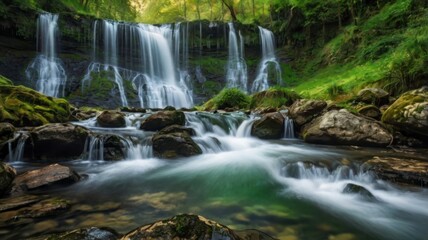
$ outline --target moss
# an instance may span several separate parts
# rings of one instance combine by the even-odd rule
[[[1,75],[0,76],[0,86],[9,86],[13,85],[12,81]]]
[[[384,113],[382,117],[382,122],[394,124],[395,123],[405,123],[407,120],[409,116],[404,115],[408,111],[405,111],[407,106],[411,105],[415,105],[416,103],[427,102],[428,100],[428,96],[424,94],[424,96],[416,94],[412,91],[404,94],[393,103]],[[417,107],[416,111],[417,113],[419,109]],[[418,112],[422,112],[423,109]]]
[[[220,93],[203,105],[203,109],[207,110],[226,109],[226,108],[243,109],[248,108],[250,103],[250,97],[246,94],[240,90],[236,88],[230,88],[228,89],[223,89]]]
[[[271,89],[257,93],[256,93],[252,96],[251,105],[250,104],[251,109],[260,108],[264,108],[269,107],[278,108],[282,106],[289,106],[296,100],[301,98],[298,94],[285,88],[269,88]]]

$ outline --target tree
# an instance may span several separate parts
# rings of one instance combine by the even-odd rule
[[[222,3],[227,7],[229,11],[233,21],[237,21],[236,11],[235,9],[235,5],[233,0],[222,0]]]

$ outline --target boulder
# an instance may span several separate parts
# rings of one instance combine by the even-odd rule
[[[386,123],[398,127],[402,131],[424,137],[428,137],[428,87],[422,87],[422,88],[410,91],[405,93],[396,100],[384,113],[382,117],[382,121]]]
[[[167,127],[166,127],[159,131],[159,134],[163,134],[180,133],[186,133],[190,136],[195,136],[196,134],[195,130],[191,128],[183,127],[185,126],[176,125],[172,125]]]
[[[33,149],[34,157],[37,159],[53,161],[73,159],[78,158],[83,153],[86,140],[89,134],[89,130],[81,126],[74,125],[69,123],[63,124],[47,124],[43,126],[35,128],[31,133],[31,137],[33,142]]]
[[[13,180],[13,188],[12,192],[17,192],[33,190],[41,188],[51,187],[72,184],[80,180],[81,177],[73,170],[69,167],[57,164],[53,164],[39,169],[28,171],[19,175]]]
[[[283,137],[284,133],[284,118],[281,113],[275,112],[277,113],[269,113],[264,115],[259,119],[255,121],[252,127],[251,131],[251,135],[262,139],[278,139]]]
[[[323,110],[327,107],[327,103],[324,101],[320,100],[316,100],[300,99],[302,100],[298,100],[291,105],[289,111],[289,116],[293,119],[295,124],[300,127],[308,123],[321,114]]]
[[[102,127],[111,128],[115,128],[126,127],[126,125],[125,114],[121,112],[108,110],[107,111],[103,111],[96,119],[98,126]]]
[[[144,120],[143,120],[141,124],[140,129],[147,131],[158,131],[168,126],[173,125],[180,125],[184,126],[185,122],[185,116],[183,112],[179,111],[161,111],[153,114]]]
[[[358,113],[364,116],[378,120],[381,118],[382,114],[378,107],[377,107],[373,105],[368,105],[366,106],[365,106],[358,108]]]
[[[180,157],[187,157],[201,154],[202,152],[201,148],[195,143],[187,132],[171,132],[173,133],[164,134],[160,133],[154,134],[153,139],[152,137],[154,155],[157,157],[170,159]]]
[[[31,126],[38,126],[49,123],[60,122],[67,122],[70,117],[70,105],[66,100],[49,97],[29,88],[22,86],[10,86],[0,85],[0,122],[8,122],[12,124],[16,127]]]
[[[372,172],[380,178],[393,182],[411,184],[418,186],[428,187],[428,161],[424,161],[415,159],[409,159],[390,157],[375,157],[363,163],[362,168],[363,170]]]
[[[309,124],[303,131],[303,137],[306,142],[313,143],[337,145],[375,146],[382,147],[387,146],[392,142],[393,138],[390,132],[379,123],[373,120],[367,119],[353,114],[344,109],[338,110],[332,110],[319,117]]]
[[[243,239],[227,227],[211,220],[209,220],[201,216],[195,215],[182,214],[169,219],[161,220],[138,228],[124,235],[121,239],[124,240],[159,239],[197,239],[201,240],[220,239],[228,240]]]
[[[121,160],[125,159],[126,155],[126,150],[124,144],[121,139],[117,136],[113,135],[109,135],[106,139],[104,143],[104,160],[109,161],[114,161]]]
[[[357,194],[367,200],[372,200],[370,201],[376,200],[375,196],[368,190],[364,187],[356,184],[351,183],[347,183],[345,187],[342,192],[346,194]]]
[[[0,162],[0,197],[6,194],[10,191],[12,184],[13,181],[16,175],[16,170],[12,167],[7,164]]]
[[[380,106],[388,103],[389,101],[389,93],[382,89],[378,88],[364,88],[358,92],[356,99],[357,101],[362,102],[369,104],[374,104],[372,105]]]

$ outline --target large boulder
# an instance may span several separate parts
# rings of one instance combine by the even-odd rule
[[[376,121],[357,116],[344,109],[339,110],[332,110],[317,118],[303,130],[303,136],[305,141],[311,143],[315,143],[337,145],[379,146],[386,146],[390,144],[393,138],[389,131]]]
[[[0,162],[0,197],[6,194],[10,191],[12,184],[13,181],[16,175],[16,170],[12,167],[4,163]]]
[[[259,119],[254,122],[251,131],[251,135],[262,139],[278,139],[283,137],[284,133],[284,118],[281,113],[275,112],[277,113],[268,113],[264,115]]]
[[[80,180],[81,177],[73,170],[69,167],[57,164],[53,164],[39,169],[28,171],[19,175],[14,179],[13,184],[13,192],[17,192],[33,190],[37,189],[42,188],[72,184]]]
[[[377,106],[381,106],[388,103],[389,101],[389,97],[390,97],[389,93],[382,89],[378,88],[364,88],[358,92],[356,99],[357,101],[375,105]]]
[[[66,100],[49,97],[31,89],[23,86],[10,86],[0,85],[0,122],[8,122],[12,124],[16,127],[31,126],[38,126],[49,123],[58,122],[65,122],[69,120],[70,116],[70,105]]]
[[[327,107],[327,103],[325,101],[321,100],[316,100],[300,99],[302,100],[298,100],[291,105],[289,111],[289,116],[293,119],[295,124],[300,127],[307,123],[308,123],[321,114],[323,110]]]
[[[388,124],[394,125],[403,131],[425,137],[428,137],[428,87],[422,87],[422,88],[410,91],[405,93],[390,106],[384,113],[382,117],[382,121]]]
[[[241,239],[237,234],[227,227],[211,220],[209,220],[201,216],[195,215],[182,214],[169,219],[162,220],[143,226],[131,231],[120,239],[125,240],[159,239],[190,239],[209,240],[213,239],[224,240],[228,239],[229,240]]]
[[[363,170],[372,172],[380,178],[393,182],[409,184],[420,186],[428,187],[428,161],[424,161],[416,159],[409,159],[390,157],[375,157],[363,163],[362,168]]]
[[[101,127],[111,128],[115,128],[126,127],[126,125],[125,114],[121,112],[108,110],[107,111],[103,111],[97,118],[96,120],[98,125]]]
[[[161,111],[153,114],[144,120],[143,120],[141,124],[140,129],[148,131],[158,131],[168,126],[173,125],[182,125],[182,127],[185,123],[185,116],[183,112],[179,111]]]
[[[74,159],[79,157],[84,151],[85,143],[89,134],[89,130],[81,126],[74,125],[69,123],[63,124],[58,123],[54,124],[47,124],[43,126],[35,128],[31,133],[33,144],[33,149],[34,157],[37,159],[53,161]]]
[[[199,146],[195,143],[187,132],[174,132],[166,134],[159,133],[155,134],[152,139],[154,155],[157,157],[170,159],[180,157],[187,157],[201,154],[202,152]]]

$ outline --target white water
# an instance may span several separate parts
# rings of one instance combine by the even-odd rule
[[[56,44],[58,35],[58,14],[44,13],[39,15],[37,23],[37,45],[39,54],[37,56],[29,65],[26,70],[27,78],[36,83],[36,90],[46,95],[54,97],[63,97],[67,78],[66,74],[61,61],[57,56]]]
[[[103,71],[112,72],[111,80],[115,82],[120,94],[122,106],[128,106],[129,101],[134,99],[128,99],[126,85],[131,85],[138,96],[139,106],[147,108],[160,108],[168,106],[181,107],[193,107],[193,94],[189,87],[190,80],[187,71],[187,49],[188,41],[186,31],[181,31],[181,24],[171,25],[166,25],[159,27],[143,24],[131,24],[102,20],[94,23],[94,42],[93,61],[88,68],[88,72],[82,81],[83,92],[91,83],[91,74]],[[100,44],[103,44],[103,51],[98,50]],[[103,33],[102,38],[98,39],[99,32]]]
[[[277,60],[275,53],[275,45],[274,36],[272,32],[267,29],[263,28],[259,26],[262,53],[262,57],[261,61],[259,65],[257,76],[252,85],[251,92],[258,92],[266,90],[270,87],[269,82],[273,82],[280,85],[282,80],[281,73],[281,68]]]
[[[227,88],[238,88],[245,92],[248,92],[247,85],[247,79],[248,81],[247,72],[247,67],[244,56],[244,39],[240,32],[237,36],[234,26],[232,22],[228,23],[229,27],[229,44],[227,69],[226,80],[227,84],[226,85]],[[239,45],[238,42],[238,35],[239,37]]]

